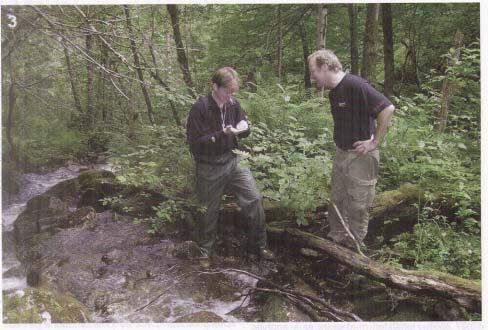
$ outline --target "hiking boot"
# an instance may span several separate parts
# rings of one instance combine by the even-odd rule
[[[275,256],[273,252],[272,251],[265,248],[260,248],[259,251],[259,256],[261,259],[270,260],[274,260],[275,258]]]

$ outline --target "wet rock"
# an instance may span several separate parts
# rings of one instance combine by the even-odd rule
[[[238,288],[236,284],[230,280],[222,273],[218,273],[214,274],[202,274],[194,279],[192,284],[189,283],[192,297],[195,302],[199,303],[213,299],[227,302],[239,300],[238,292]]]
[[[127,257],[127,253],[122,251],[118,249],[113,249],[108,253],[103,255],[101,259],[104,263],[109,265],[119,263],[122,259]]]
[[[96,226],[97,222],[97,213],[93,207],[83,207],[67,215],[63,220],[61,227],[66,228],[70,227],[83,226],[86,228],[92,229]]]
[[[68,211],[68,205],[57,197],[45,193],[35,197],[28,201],[25,212],[28,213],[41,213],[46,215],[63,213]]]
[[[391,321],[433,321],[432,316],[428,315],[422,308],[422,307],[416,304],[405,302],[407,303],[401,303],[396,307],[393,315],[384,320]]]
[[[11,268],[4,272],[3,272],[2,276],[3,278],[10,277],[21,277],[24,275],[25,271],[24,267],[20,265]]]
[[[77,300],[71,296],[46,289],[27,288],[22,294],[15,294],[9,295],[3,292],[3,323],[41,323],[47,319],[54,323],[75,323],[90,322],[90,314],[86,307]]]
[[[45,193],[57,197],[66,202],[72,204],[77,197],[79,192],[79,184],[77,178],[73,178],[75,179],[70,179],[59,183],[52,187]]]
[[[27,284],[33,287],[37,287],[40,286],[40,270],[39,268],[35,266],[32,266],[28,268],[27,273]]]
[[[469,320],[469,317],[465,309],[454,303],[450,301],[440,301],[434,305],[434,312],[436,313],[440,320],[448,321],[452,321]]]
[[[100,200],[113,195],[121,191],[123,186],[117,182],[114,174],[108,171],[100,170],[88,170],[83,172],[79,175],[78,180],[80,187],[81,197],[78,203],[77,207],[92,206],[98,211],[106,208]]]
[[[216,314],[212,312],[206,311],[200,311],[202,312],[191,313],[193,314],[186,315],[175,320],[176,323],[186,323],[197,322],[201,323],[212,322],[224,322],[224,321],[221,317]]]
[[[172,252],[175,257],[189,259],[193,259],[198,257],[201,256],[201,251],[197,243],[193,241],[186,241],[179,243],[175,244],[173,252]]]

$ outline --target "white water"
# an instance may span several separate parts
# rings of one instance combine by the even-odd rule
[[[77,177],[79,174],[79,170],[84,166],[74,165],[60,168],[52,172],[43,174],[33,173],[27,173],[22,176],[23,181],[19,193],[15,195],[3,196],[2,218],[2,290],[24,289],[27,285],[25,276],[3,276],[8,271],[16,267],[20,267],[20,263],[15,254],[15,250],[13,236],[14,222],[24,209],[28,201],[35,196],[43,193],[58,183],[70,179]],[[106,164],[98,164],[92,167],[98,169],[111,170],[110,166]]]

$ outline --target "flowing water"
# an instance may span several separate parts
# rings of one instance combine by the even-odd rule
[[[21,188],[18,194],[4,195],[2,198],[2,235],[2,289],[7,290],[20,289],[26,287],[26,276],[20,268],[20,263],[15,254],[14,229],[14,223],[20,213],[24,210],[27,203],[30,199],[46,191],[58,183],[70,179],[77,177],[81,168],[86,168],[86,166],[74,165],[69,165],[47,173],[29,173],[23,174]],[[93,168],[109,170],[110,166],[106,164],[98,164],[93,166]]]

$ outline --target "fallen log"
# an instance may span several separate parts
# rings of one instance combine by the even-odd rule
[[[477,282],[460,278],[447,274],[435,272],[409,271],[390,266],[386,266],[367,257],[362,256],[346,248],[318,236],[293,228],[286,229],[273,227],[267,227],[267,231],[274,236],[285,236],[284,240],[289,241],[293,240],[303,247],[311,248],[324,252],[340,263],[346,266],[356,272],[363,275],[392,287],[433,297],[451,300],[470,311],[480,313],[481,311],[481,285]]]

